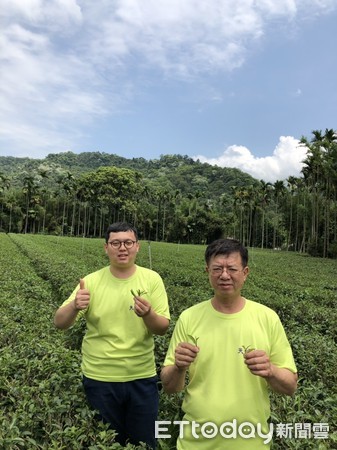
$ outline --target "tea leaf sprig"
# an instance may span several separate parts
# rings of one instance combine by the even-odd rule
[[[132,288],[130,291],[133,297],[135,297],[139,296],[139,297],[147,293],[146,291],[139,289],[136,290],[136,293]],[[132,305],[130,305],[129,308],[129,310],[134,310],[134,306]]]
[[[134,297],[143,295],[147,293],[146,291],[139,289],[138,288],[135,294],[135,292],[132,288],[130,291],[133,296]]]
[[[255,348],[251,347],[251,345],[246,346],[242,345],[238,350],[238,353],[240,353],[244,355],[250,352],[255,350]]]

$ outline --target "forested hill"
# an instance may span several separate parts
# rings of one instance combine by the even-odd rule
[[[229,194],[234,186],[239,187],[255,185],[258,181],[249,175],[237,169],[231,168],[223,168],[196,161],[187,156],[177,155],[162,155],[159,159],[147,160],[143,158],[135,158],[129,159],[113,154],[98,152],[85,152],[78,154],[69,151],[56,154],[50,154],[44,159],[6,157],[0,156],[0,171],[14,178],[25,172],[33,174],[44,170],[55,174],[55,178],[60,171],[69,171],[75,176],[94,171],[100,167],[114,166],[120,168],[127,168],[141,173],[144,179],[149,180],[153,186],[168,190],[180,190],[183,195],[194,194],[198,193],[207,198],[217,197],[225,193]]]
[[[149,160],[142,158],[128,159],[118,155],[96,152],[50,154],[43,159],[0,157],[0,232],[19,233],[44,233],[75,236],[101,236],[110,222],[118,220],[127,220],[137,225],[142,237],[150,240],[187,243],[206,243],[219,236],[235,236],[250,247],[277,248],[306,252],[316,256],[337,258],[337,134],[333,129],[314,130],[312,139],[302,138],[301,143],[307,150],[301,177],[290,176],[285,180],[278,180],[272,183],[256,179],[238,169],[213,166],[182,155],[162,155],[159,159]]]

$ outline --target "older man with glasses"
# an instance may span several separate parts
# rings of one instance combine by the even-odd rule
[[[109,226],[106,233],[104,249],[109,258],[110,265],[84,277],[69,297],[56,312],[54,322],[57,328],[66,329],[72,326],[79,317],[83,316],[86,320],[87,330],[82,343],[82,359],[83,385],[89,404],[99,412],[99,418],[110,425],[117,433],[116,441],[125,446],[128,442],[136,445],[144,441],[152,450],[156,447],[155,434],[155,421],[157,417],[159,400],[154,352],[153,334],[162,335],[168,330],[170,316],[166,291],[160,275],[154,271],[135,264],[136,257],[140,247],[137,230],[131,224],[120,222]]]
[[[248,263],[248,251],[239,241],[232,239],[218,239],[207,246],[205,253],[206,270],[213,293],[212,298],[197,304],[182,312],[176,324],[161,374],[164,390],[168,393],[176,393],[186,388],[182,408],[185,414],[181,424],[177,446],[177,450],[269,450],[272,437],[270,419],[270,409],[269,390],[291,396],[297,388],[297,371],[290,345],[278,315],[271,309],[261,304],[245,298],[241,292],[249,272]],[[188,382],[185,388],[186,378]]]

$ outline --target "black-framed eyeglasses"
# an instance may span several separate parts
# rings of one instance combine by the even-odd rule
[[[126,249],[131,249],[137,241],[131,240],[132,239],[129,239],[125,240],[113,240],[108,242],[108,243],[111,247],[115,249],[119,249],[122,245],[123,244]]]
[[[225,270],[227,274],[231,276],[234,276],[240,272],[242,272],[242,270],[232,267],[214,266],[209,269],[211,274],[215,276],[220,276],[222,275]]]

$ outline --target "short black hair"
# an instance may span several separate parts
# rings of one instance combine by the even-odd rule
[[[138,240],[138,234],[137,230],[134,226],[127,222],[116,222],[108,226],[106,231],[105,238],[106,243],[108,242],[110,235],[111,232],[125,232],[130,231],[134,233],[137,242]]]
[[[243,267],[246,267],[248,263],[248,250],[239,240],[227,238],[225,239],[221,238],[223,239],[218,239],[209,244],[206,249],[205,254],[205,259],[207,266],[209,263],[211,258],[220,255],[227,255],[238,252],[241,256],[242,262]]]

